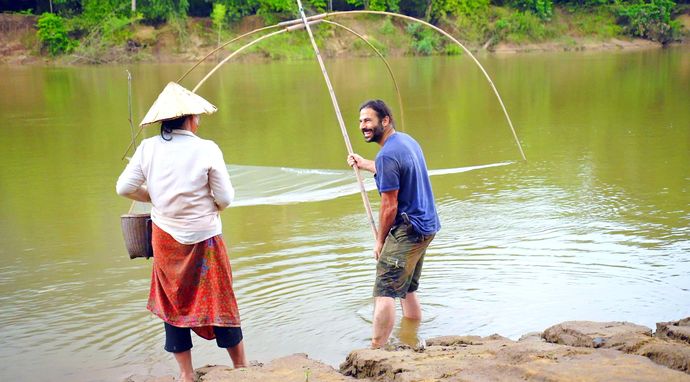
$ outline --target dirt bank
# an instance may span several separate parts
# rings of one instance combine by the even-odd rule
[[[373,382],[454,381],[583,381],[690,382],[690,317],[678,321],[658,323],[655,334],[650,328],[626,322],[604,322],[572,321],[552,326],[541,333],[529,333],[516,342],[496,334],[488,337],[468,336],[451,336],[428,339],[426,347],[413,349],[407,347],[385,350],[362,349],[351,352],[337,371],[331,367],[310,359],[304,353],[276,359],[265,365],[256,365],[246,369],[235,370],[222,366],[207,366],[196,370],[198,382],[212,382],[258,381],[267,382],[303,382],[307,381],[336,382],[361,380]],[[124,382],[155,382],[174,381],[173,377],[132,376]]]
[[[36,36],[36,23],[37,17],[17,14],[0,14],[0,63],[17,64],[23,64],[27,63],[32,64],[47,62],[39,55],[38,44],[38,40]]]
[[[103,43],[91,48],[83,40],[81,48],[74,53],[54,58],[47,56],[36,36],[36,16],[13,14],[0,14],[0,63],[10,64],[59,65],[141,62],[161,63],[180,62],[196,62],[217,46],[217,35],[208,18],[187,18],[184,36],[180,38],[179,29],[166,24],[157,27],[140,24],[132,25],[130,39],[125,43],[113,47]],[[539,52],[618,50],[661,48],[661,44],[647,40],[618,38],[603,40],[590,37],[571,36],[557,40],[539,43],[482,45],[467,44],[469,49],[476,52],[482,50],[499,54]],[[337,21],[363,34],[388,57],[413,55],[411,37],[405,31],[405,24],[397,21],[391,22],[384,18],[351,17],[341,17]],[[238,56],[237,60],[254,61],[285,59],[313,59],[313,53],[304,33],[292,32],[271,38]],[[332,27],[323,33],[322,52],[328,58],[371,56],[375,54],[373,50],[353,35],[343,29]],[[234,37],[265,25],[263,19],[257,16],[248,16],[233,25],[223,34],[222,42]],[[232,45],[233,50],[242,45]],[[680,18],[683,23],[690,19]]]

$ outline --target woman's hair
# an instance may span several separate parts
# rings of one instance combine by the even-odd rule
[[[189,116],[183,116],[174,119],[166,120],[162,121],[161,126],[160,134],[162,138],[166,141],[172,140],[172,130],[178,129],[182,129],[185,121]],[[168,135],[166,138],[166,134]]]
[[[382,123],[383,118],[389,117],[390,123],[393,128],[395,128],[395,126],[391,110],[385,103],[385,102],[379,99],[371,100],[365,102],[361,105],[359,109],[360,111],[366,108],[369,108],[375,111],[379,119],[379,123]]]

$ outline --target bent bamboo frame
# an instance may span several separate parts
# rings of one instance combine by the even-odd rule
[[[408,16],[400,14],[382,11],[358,10],[353,11],[346,11],[326,13],[312,16],[306,19],[310,21],[337,16],[357,14],[373,14],[386,15],[420,23],[435,30],[448,38],[463,49],[475,63],[479,68],[489,83],[499,102],[510,128],[523,160],[527,160],[505,106],[499,93],[489,75],[481,64],[471,52],[471,51],[451,35],[445,31],[425,21]],[[280,23],[284,25],[290,25],[301,22],[296,19]]]
[[[372,43],[359,33],[346,26],[336,22],[328,20],[313,20],[308,22],[311,25],[321,22],[333,25],[341,28],[354,35],[366,43],[384,63],[394,85],[400,110],[400,114],[401,130],[404,130],[404,108],[402,103],[402,99],[399,86],[394,74],[390,65],[383,55]],[[279,26],[281,24],[277,24],[270,27],[261,28],[251,32],[246,33],[227,42],[215,49],[204,57],[186,72],[178,79],[178,83],[182,80],[195,68],[202,62],[215,53],[220,49],[237,40],[260,31]],[[229,56],[216,65],[211,71],[214,72],[231,58],[241,51],[259,41],[264,39],[263,36],[258,39],[251,42],[239,48]],[[270,35],[276,35],[285,32],[290,32],[303,27],[303,24],[296,24]],[[195,92],[211,75],[207,75],[198,83],[192,91]]]
[[[310,23],[314,21],[332,17],[356,14],[374,14],[391,16],[419,23],[432,29],[445,36],[461,48],[473,61],[479,68],[489,83],[490,86],[497,98],[511,131],[521,156],[524,161],[526,157],[504,103],[493,81],[484,68],[471,51],[451,35],[447,32],[425,21],[408,16],[400,14],[382,11],[358,10],[353,11],[347,11],[324,13],[312,16],[306,18]],[[302,19],[295,19],[286,21],[250,32],[235,39],[263,30],[279,27],[287,27],[302,23]],[[222,47],[221,46],[205,57],[202,61]],[[193,66],[196,67],[200,62]],[[223,45],[227,45],[229,42]]]
[[[290,21],[277,24],[256,29],[236,37],[220,45],[199,60],[182,75],[176,82],[179,83],[184,79],[197,67],[207,59],[228,45],[245,37],[264,31],[280,27],[285,27],[279,32],[270,33],[271,36],[286,32],[293,31],[304,27],[303,24],[296,24]],[[363,36],[355,31],[343,25],[333,21],[325,20],[312,20],[308,24],[315,24],[319,22],[323,22],[337,26],[353,34],[365,42],[376,54],[383,61],[392,80],[395,88],[400,111],[400,124],[403,131],[405,126],[404,119],[404,110],[399,85],[388,62],[380,51]],[[263,36],[250,42],[239,48],[214,67],[211,71],[214,72],[233,57],[246,48],[266,38],[268,38]],[[132,140],[126,150],[121,159],[123,159],[135,143],[135,140],[145,128],[141,126],[135,135],[133,131]],[[193,91],[194,93],[208,78],[212,73],[205,76],[200,83],[196,85]]]
[[[401,18],[406,20],[420,23],[435,30],[449,39],[464,50],[479,68],[489,83],[498,100],[509,126],[522,158],[526,160],[525,155],[506,108],[500,95],[494,83],[482,65],[471,52],[471,51],[451,35],[445,31],[425,21],[413,18],[405,15],[382,11],[358,10],[356,11],[348,11],[325,13],[308,17],[304,20],[298,19],[283,22],[254,30],[239,36],[223,44],[212,51],[194,65],[178,79],[178,82],[185,78],[190,72],[209,57],[227,45],[244,37],[263,31],[275,28],[285,27],[280,33],[288,31],[297,24],[304,22],[305,26],[322,19],[345,15],[360,14],[375,14],[384,15]],[[243,48],[250,46],[263,39],[279,33],[274,32],[251,42]],[[134,143],[134,139],[128,147],[123,156],[123,159]],[[134,138],[138,137],[143,129],[141,126]],[[402,102],[400,102],[400,96],[398,91],[399,101],[401,108],[401,119],[402,117]],[[386,61],[386,64],[392,77],[392,72]],[[232,56],[237,55],[237,51],[230,55]],[[223,63],[227,62],[230,58],[226,58]],[[369,45],[373,47],[369,42],[364,39]],[[349,31],[354,32],[348,28],[345,29]],[[195,88],[195,90],[201,85],[199,84]],[[209,77],[208,74],[203,81]],[[396,92],[398,89],[396,81]],[[377,54],[382,57],[378,51]]]

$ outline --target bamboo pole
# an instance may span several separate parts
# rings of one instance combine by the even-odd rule
[[[306,30],[308,34],[328,89],[329,93],[343,137],[347,149],[349,154],[354,154],[341,112],[329,77],[314,38],[308,21],[304,12],[301,0],[297,0],[299,11]],[[369,220],[374,237],[377,238],[377,231],[366,190],[358,167],[354,164],[353,169],[359,185],[362,198]]]

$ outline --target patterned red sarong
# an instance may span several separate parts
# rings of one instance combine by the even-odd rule
[[[192,245],[180,244],[170,235],[153,224],[152,235],[152,244],[154,252],[152,277],[147,309],[169,324],[179,327],[189,327],[202,338],[209,339],[216,338],[212,327],[240,327],[240,316],[236,300],[232,287],[232,279],[231,268],[223,238],[219,235]]]

